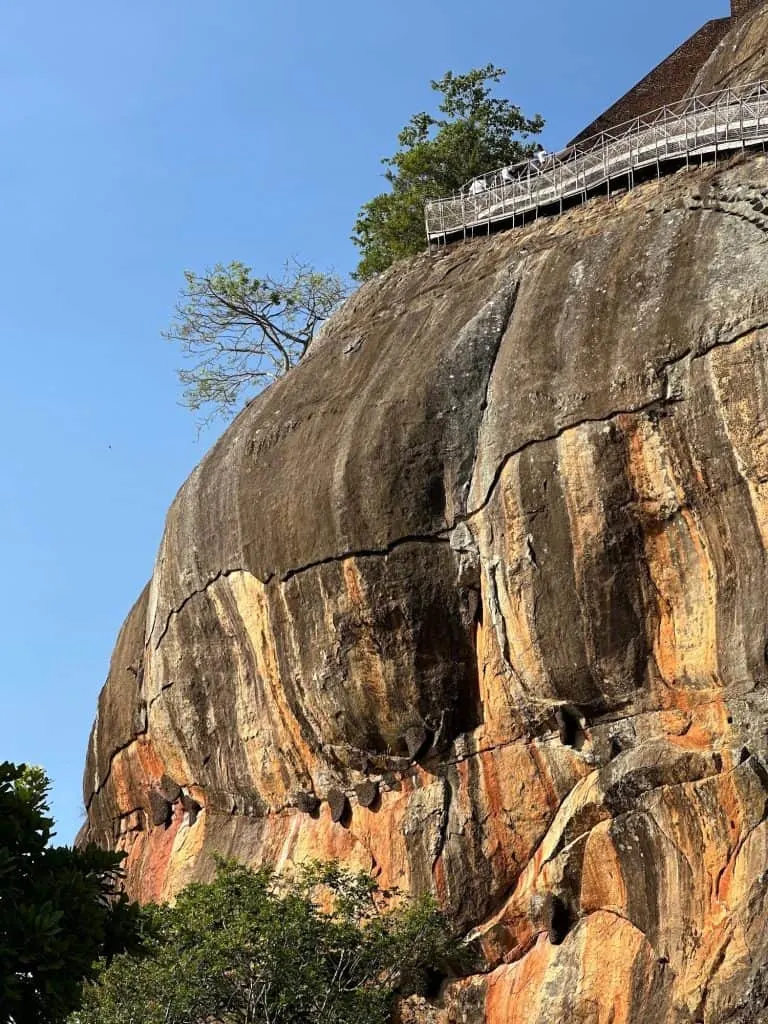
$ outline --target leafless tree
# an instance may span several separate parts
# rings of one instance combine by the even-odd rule
[[[297,260],[288,261],[279,279],[271,276],[256,277],[244,263],[218,264],[201,274],[185,270],[185,283],[175,307],[175,317],[163,337],[179,344],[185,364],[177,373],[183,386],[182,403],[196,414],[201,427],[219,416],[230,416],[246,396],[258,393],[302,359],[319,327],[349,294],[349,285],[334,272],[322,272]]]

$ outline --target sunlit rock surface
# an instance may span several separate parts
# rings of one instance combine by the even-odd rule
[[[768,7],[763,3],[752,15],[736,23],[734,27],[717,46],[712,55],[699,74],[690,90],[690,95],[701,95],[732,86],[750,85],[768,79]]]
[[[684,171],[619,198],[399,266],[356,293],[296,370],[247,407],[183,487],[171,509],[153,578],[124,625],[100,701],[86,766],[87,836],[128,851],[129,892],[145,900],[167,898],[192,879],[211,877],[213,851],[279,866],[308,857],[333,858],[374,871],[384,885],[436,892],[458,929],[482,947],[488,972],[448,983],[436,1003],[405,1009],[403,1019],[446,1024],[646,1024],[750,1024],[768,1019],[766,900],[768,896],[768,661],[768,162],[750,153],[725,164]]]

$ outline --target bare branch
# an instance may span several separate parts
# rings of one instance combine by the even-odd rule
[[[287,263],[281,276],[256,278],[250,268],[241,263],[219,264],[201,274],[185,271],[185,286],[180,293],[173,322],[162,336],[178,344],[185,364],[177,372],[183,388],[182,403],[197,414],[200,428],[220,416],[230,416],[248,395],[254,395],[295,366],[306,353],[320,325],[337,309],[349,293],[349,285],[333,272],[321,272],[295,258]]]

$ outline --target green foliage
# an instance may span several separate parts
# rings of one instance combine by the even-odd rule
[[[383,160],[390,191],[376,196],[362,207],[355,224],[353,239],[362,252],[355,277],[364,280],[385,269],[395,261],[424,249],[425,242],[423,207],[426,199],[449,195],[476,176],[519,161],[532,154],[535,146],[519,141],[540,132],[545,121],[538,115],[529,120],[508,100],[492,96],[492,88],[507,74],[504,70],[490,64],[463,75],[448,74],[430,85],[443,96],[439,106],[440,118],[424,112],[414,115],[398,137],[399,149],[394,156]]]
[[[88,987],[85,1009],[73,1019],[73,1024],[195,1024],[216,1020],[228,1024],[379,1024],[389,1021],[394,996],[421,990],[431,970],[440,968],[456,953],[443,920],[431,899],[421,897],[385,914],[380,908],[384,896],[368,876],[349,873],[336,866],[313,865],[300,871],[288,882],[267,869],[254,871],[232,862],[220,861],[214,883],[188,885],[173,907],[150,908],[155,932],[145,957],[121,956],[103,969],[98,984]]]
[[[218,416],[229,416],[234,412],[244,395],[256,393],[285,373],[303,357],[317,330],[348,294],[348,287],[337,274],[320,272],[307,265],[294,261],[287,264],[281,277],[256,277],[248,266],[236,261],[226,265],[218,264],[201,275],[185,270],[185,283],[176,306],[174,320],[163,337],[179,344],[186,366],[177,372],[183,387],[182,403],[199,416],[199,423],[203,425]]]
[[[63,1021],[79,1004],[83,979],[93,977],[96,959],[138,944],[138,910],[116,891],[122,855],[105,852],[92,845],[81,852],[65,847],[49,847],[54,822],[48,815],[48,781],[42,769],[0,762],[0,1023],[41,1024]]]

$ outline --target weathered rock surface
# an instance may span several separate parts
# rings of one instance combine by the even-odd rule
[[[128,888],[142,899],[167,898],[193,878],[210,877],[214,849],[254,863],[333,857],[374,871],[384,885],[436,892],[458,928],[483,948],[488,972],[447,983],[438,1002],[404,1009],[403,1020],[504,1024],[718,1024],[768,1021],[768,772],[768,161],[751,154],[727,164],[681,173],[617,199],[397,267],[352,298],[297,369],[246,408],[181,490],[170,511],[153,578],[122,629],[91,737],[86,770],[87,835],[128,851]]]
[[[733,28],[719,44],[697,77],[689,92],[694,95],[716,91],[731,86],[751,84],[768,79],[768,6],[761,5],[752,15],[735,24]]]

